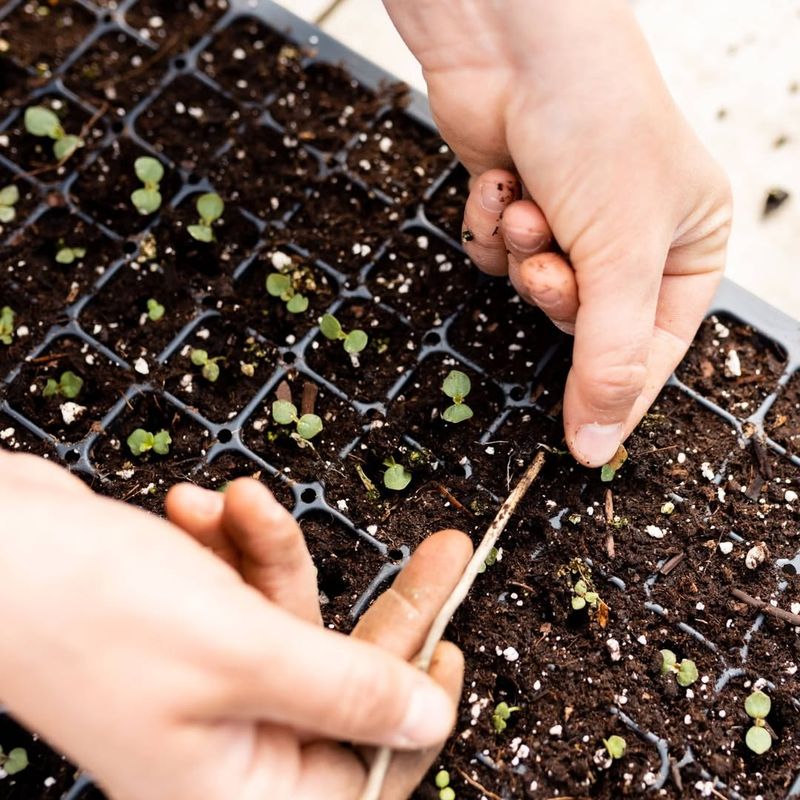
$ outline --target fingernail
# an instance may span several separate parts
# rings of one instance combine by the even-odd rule
[[[601,466],[609,462],[616,453],[622,440],[623,423],[609,424],[589,423],[579,427],[574,444],[574,448],[581,461],[593,466]]]
[[[190,504],[194,511],[205,516],[212,516],[221,512],[224,505],[224,496],[221,492],[208,490],[198,486],[190,485],[190,488],[184,491],[190,496],[183,501]]]
[[[499,214],[503,212],[506,206],[511,201],[511,194],[505,184],[497,182],[495,183],[482,183],[480,195],[482,207],[487,211],[494,214]]]
[[[395,747],[414,749],[434,745],[446,740],[451,730],[454,710],[452,701],[442,689],[429,682],[420,682],[412,690],[406,715],[394,743]]]
[[[548,235],[538,232],[521,229],[512,229],[504,228],[504,234],[507,245],[515,250],[518,255],[523,258],[537,253],[542,250],[548,239]]]

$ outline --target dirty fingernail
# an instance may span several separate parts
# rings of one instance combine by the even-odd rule
[[[579,426],[574,444],[575,451],[582,461],[593,466],[601,466],[609,462],[616,453],[622,440],[623,423],[611,424],[590,423]]]
[[[523,258],[541,252],[549,237],[544,233],[527,230],[515,229],[510,230],[506,228],[504,234],[507,245],[515,251],[517,255]]]
[[[480,190],[481,206],[487,211],[494,214],[499,214],[503,212],[505,208],[512,198],[513,192],[503,183],[496,182],[494,183],[483,183]]]

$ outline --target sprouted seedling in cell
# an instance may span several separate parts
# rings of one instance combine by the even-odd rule
[[[127,439],[127,444],[132,454],[137,457],[141,456],[150,451],[163,456],[168,454],[172,440],[170,435],[167,431],[162,430],[154,434],[143,429],[139,428],[134,431]]]
[[[661,672],[662,676],[674,674],[677,682],[680,686],[685,688],[690,686],[698,680],[699,674],[695,662],[689,659],[683,659],[679,664],[676,655],[672,650],[664,649],[660,651],[662,658]]]
[[[14,326],[16,314],[12,308],[8,306],[4,306],[0,311],[0,342],[7,346],[12,344],[15,330]]]
[[[368,336],[364,331],[357,329],[347,333],[343,329],[339,321],[332,314],[325,314],[320,320],[320,332],[328,339],[334,341],[342,341],[344,349],[348,354],[353,355],[360,353],[366,348],[368,341]]]
[[[448,771],[444,769],[440,769],[436,774],[434,778],[434,783],[438,791],[439,800],[455,800],[456,797],[454,789],[450,785],[450,775]]]
[[[71,371],[64,371],[60,377],[59,382],[52,378],[48,379],[42,393],[44,398],[62,397],[68,400],[73,400],[78,397],[83,387],[84,383],[83,379]]]
[[[571,595],[570,606],[575,611],[588,610],[589,614],[597,621],[601,628],[605,628],[608,622],[610,609],[597,592],[594,585],[590,568],[579,558],[574,558],[568,564],[559,568],[556,574],[559,578],[566,577]]]
[[[160,183],[164,176],[164,168],[160,161],[154,158],[146,156],[137,158],[134,164],[134,169],[137,177],[144,186],[131,194],[131,201],[141,215],[148,215],[158,211],[162,203],[162,196],[160,190]]]
[[[384,461],[384,466],[387,467],[383,477],[384,484],[386,488],[394,491],[402,491],[407,488],[412,479],[412,473],[405,468],[402,464],[397,463],[391,456]]]
[[[473,410],[465,402],[465,398],[471,393],[471,382],[469,377],[461,371],[453,370],[448,374],[443,383],[442,390],[446,396],[453,400],[453,404],[444,411],[442,416],[445,421],[452,423],[458,423],[463,422],[473,417]]]
[[[298,416],[298,408],[288,400],[275,400],[272,406],[272,416],[276,423],[283,426],[296,425],[296,434],[301,440],[308,442],[320,433],[323,429],[323,422],[319,416],[311,413]]]
[[[479,574],[485,573],[487,569],[495,565],[501,558],[501,548],[493,547],[490,551],[488,556],[478,570]]]
[[[70,265],[86,256],[87,249],[83,247],[74,247],[66,246],[62,244],[56,254],[56,259],[57,263],[65,265]]]
[[[623,465],[626,461],[628,457],[628,453],[624,445],[620,445],[619,449],[611,460],[601,468],[601,482],[612,482],[617,472]]]
[[[53,152],[57,161],[62,162],[68,159],[80,148],[85,147],[85,142],[81,137],[67,134],[58,117],[52,110],[41,106],[34,106],[27,108],[24,117],[24,125],[27,132],[34,136],[53,139]]]
[[[210,243],[217,240],[212,225],[221,218],[224,212],[224,203],[221,197],[215,193],[207,193],[200,196],[196,203],[196,209],[200,219],[198,224],[187,226],[188,233],[196,240],[205,243]]]
[[[155,322],[159,322],[164,317],[165,309],[156,299],[150,298],[147,302],[147,316],[150,321]]]
[[[603,743],[607,751],[613,760],[618,760],[624,756],[627,749],[627,744],[624,738],[618,735],[612,735],[607,739],[603,739]]]
[[[0,769],[10,777],[21,772],[29,766],[29,761],[27,751],[23,748],[16,748],[12,749],[6,754],[0,746]]]
[[[269,274],[266,280],[266,288],[269,295],[280,299],[285,303],[287,311],[294,314],[303,313],[309,308],[309,299],[297,291],[290,276],[279,272]]]
[[[767,727],[766,719],[771,709],[771,700],[764,692],[757,690],[750,694],[745,701],[745,711],[753,721],[753,725],[749,728],[746,734],[746,746],[757,755],[761,755],[770,749],[772,742],[772,736]]]
[[[492,715],[492,722],[494,729],[497,733],[502,733],[507,727],[507,723],[513,713],[519,711],[521,708],[514,706],[510,706],[505,702],[500,702],[495,708]]]
[[[220,375],[219,361],[224,361],[224,357],[210,357],[207,351],[200,349],[193,349],[190,354],[190,360],[194,366],[202,367],[202,376],[211,383],[215,383],[218,379]]]
[[[600,599],[598,593],[590,588],[586,581],[581,577],[572,585],[571,590],[573,595],[571,601],[572,609],[578,611],[583,609],[588,606],[595,610]]]
[[[0,223],[8,223],[13,221],[16,217],[16,212],[15,205],[19,202],[20,194],[17,186],[12,184],[0,189]]]

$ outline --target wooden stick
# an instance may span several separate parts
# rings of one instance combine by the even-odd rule
[[[433,655],[452,617],[466,598],[487,558],[507,525],[514,511],[542,470],[545,460],[544,452],[540,451],[511,494],[504,503],[475,551],[460,580],[440,610],[433,623],[423,646],[415,661],[415,665],[425,672],[429,670]],[[370,769],[366,786],[359,800],[380,800],[383,787],[392,759],[393,753],[391,748],[385,747],[378,750]]]
[[[769,603],[754,597],[737,588],[732,588],[731,592],[734,597],[766,614],[768,614],[792,625],[800,627],[800,615],[792,613],[783,609],[773,606]]]

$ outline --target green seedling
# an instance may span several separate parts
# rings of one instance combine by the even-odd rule
[[[678,664],[677,657],[673,651],[666,649],[660,651],[662,658],[661,673],[663,677],[670,674],[675,674],[676,680],[680,686],[685,688],[690,686],[698,680],[699,674],[695,662],[689,659],[684,659]]]
[[[135,190],[131,196],[131,201],[141,215],[148,215],[158,211],[162,203],[162,196],[160,190],[160,183],[164,176],[164,168],[160,161],[151,157],[139,157],[134,164],[134,168],[137,178],[143,183],[143,188]]]
[[[134,431],[127,439],[127,444],[132,454],[137,457],[141,456],[150,451],[163,456],[168,454],[172,440],[170,435],[165,429],[155,434],[140,428]]]
[[[456,797],[455,792],[450,785],[450,773],[446,770],[442,769],[437,772],[434,779],[434,784],[439,791],[438,794],[439,800],[455,800]]]
[[[443,412],[442,416],[445,421],[452,423],[458,423],[463,422],[473,417],[473,410],[464,402],[471,390],[471,382],[469,377],[464,373],[454,369],[448,374],[443,383],[442,388],[443,393],[453,400],[453,404]]]
[[[266,280],[266,288],[268,293],[273,297],[280,298],[286,305],[287,311],[294,314],[305,312],[309,306],[309,299],[295,290],[292,279],[288,275],[278,272],[269,274]]]
[[[0,223],[8,223],[13,221],[16,217],[16,212],[15,205],[19,202],[20,196],[18,188],[13,184],[0,189]]]
[[[627,745],[625,740],[623,737],[616,735],[612,735],[607,739],[603,739],[603,743],[612,759],[616,760],[620,759],[624,756],[627,749]]]
[[[189,234],[196,240],[205,243],[210,243],[217,240],[212,225],[221,218],[224,212],[224,203],[221,197],[215,193],[207,193],[200,196],[196,203],[196,209],[200,218],[200,222],[187,228]]]
[[[87,252],[86,248],[80,247],[75,247],[61,246],[56,255],[56,260],[58,264],[70,265],[79,260],[85,257]]]
[[[23,748],[13,748],[7,755],[0,746],[0,767],[7,775],[11,776],[20,773],[29,766],[29,761],[27,751]]]
[[[592,590],[584,579],[579,578],[571,588],[573,595],[570,603],[574,611],[582,610],[588,606],[593,609],[597,608],[600,599],[597,592]]]
[[[150,321],[155,322],[159,322],[164,317],[165,309],[156,299],[150,298],[147,302],[147,316]]]
[[[350,355],[354,355],[361,352],[366,348],[368,341],[368,336],[364,331],[356,329],[346,334],[337,318],[330,314],[325,314],[320,320],[320,331],[327,339],[335,341],[338,340],[343,341],[344,350]]]
[[[53,139],[53,152],[57,161],[62,162],[67,160],[79,149],[85,146],[85,142],[81,137],[67,134],[64,129],[57,115],[50,109],[40,106],[34,106],[27,109],[24,116],[24,125],[27,132],[34,136]]]
[[[487,557],[479,568],[478,570],[479,574],[486,572],[487,568],[494,566],[499,559],[500,555],[500,551],[499,548],[493,547],[490,551]]]
[[[272,417],[278,425],[296,425],[296,433],[302,440],[309,441],[319,434],[323,429],[323,422],[317,414],[305,414],[299,417],[297,407],[292,403],[286,400],[275,400],[272,406]]]
[[[624,445],[620,445],[619,449],[611,460],[601,468],[601,482],[612,482],[617,472],[623,465],[626,461],[628,457],[628,453]]]
[[[502,733],[507,727],[507,723],[512,713],[519,711],[521,708],[514,706],[510,706],[505,702],[501,702],[496,706],[492,715],[492,723],[494,728],[497,733]]]
[[[0,342],[7,346],[12,344],[15,330],[14,324],[16,315],[13,309],[8,306],[4,306],[0,311]]]
[[[771,700],[763,691],[755,691],[746,698],[744,706],[746,712],[753,722],[746,735],[746,746],[757,755],[761,755],[770,749],[772,744],[772,736],[767,727],[766,719],[771,709]]]
[[[224,361],[224,357],[210,357],[207,351],[200,349],[193,349],[190,354],[190,360],[194,366],[202,367],[202,374],[205,379],[212,383],[217,381],[220,375],[219,361]]]
[[[383,479],[385,487],[394,491],[401,491],[407,488],[412,479],[412,473],[401,464],[396,463],[394,459],[390,457],[383,462],[387,468],[384,474]]]
[[[78,397],[82,389],[84,382],[82,378],[71,371],[65,371],[60,377],[58,382],[52,378],[48,379],[42,393],[44,398],[61,397],[68,400],[73,400]]]

